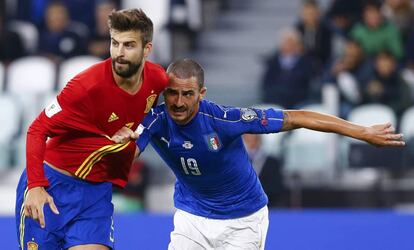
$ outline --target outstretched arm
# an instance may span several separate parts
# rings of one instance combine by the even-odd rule
[[[305,128],[318,131],[335,133],[361,140],[376,146],[404,146],[403,135],[395,133],[395,128],[390,123],[373,125],[368,127],[355,124],[340,118],[330,115],[311,111],[299,110],[284,110],[284,119],[282,131],[287,131],[299,128]]]

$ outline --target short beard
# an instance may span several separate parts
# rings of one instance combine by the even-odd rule
[[[113,69],[117,75],[123,78],[129,78],[136,74],[141,66],[141,61],[138,63],[134,63],[128,62],[128,68],[125,70],[117,70],[117,68],[115,66],[116,61],[114,60],[112,60],[112,65]]]

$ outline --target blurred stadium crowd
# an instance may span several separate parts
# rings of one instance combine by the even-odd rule
[[[107,25],[107,15],[114,8],[142,8],[155,24],[154,49],[150,59],[165,66],[175,58],[192,57],[205,65],[208,98],[226,105],[311,109],[336,115],[364,125],[390,121],[404,134],[408,145],[405,149],[377,149],[361,143],[331,135],[299,130],[286,134],[245,137],[246,146],[270,200],[270,205],[276,207],[297,207],[316,206],[389,207],[414,202],[413,168],[414,164],[414,148],[410,145],[414,138],[414,34],[414,1],[410,0],[263,0],[257,1],[236,0],[0,0],[0,186],[14,187],[18,175],[25,165],[25,133],[28,126],[37,114],[64,86],[70,78],[90,65],[109,56],[109,31]],[[125,191],[117,191],[114,200],[120,210],[139,210],[145,208],[152,211],[172,211],[172,194],[174,179],[155,153],[150,150],[141,159],[135,162],[131,172],[130,183]]]

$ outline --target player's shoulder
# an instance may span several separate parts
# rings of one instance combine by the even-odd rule
[[[160,65],[155,63],[148,60],[146,61],[145,62],[145,67],[146,67],[150,70],[155,72],[159,72],[160,73],[165,72],[164,68]]]
[[[163,88],[167,85],[168,81],[168,77],[165,70],[161,65],[154,63],[150,61],[146,61],[145,64],[144,69],[146,72],[146,76],[150,78],[152,83],[156,83],[158,85]]]
[[[146,119],[148,117],[151,119],[160,119],[165,118],[166,111],[165,108],[165,104],[163,103],[151,108],[150,112],[146,115]]]
[[[156,106],[151,109],[151,114],[154,115],[164,115],[165,113],[165,103],[162,103]]]
[[[206,117],[216,121],[232,122],[240,120],[240,108],[230,106],[220,105],[208,100],[202,100],[200,104],[200,114]]]
[[[200,113],[204,116],[210,118],[210,120],[227,123],[248,122],[258,119],[263,116],[263,110],[255,108],[243,108],[239,107],[229,106],[220,105],[210,101],[204,100],[201,103]]]
[[[166,118],[165,104],[161,104],[154,107],[150,110],[150,111],[145,117],[143,122],[142,122],[146,127],[150,127],[156,123],[159,123]]]

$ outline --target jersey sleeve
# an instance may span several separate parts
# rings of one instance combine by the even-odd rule
[[[145,149],[152,137],[157,131],[159,128],[160,130],[162,115],[163,114],[155,112],[156,108],[152,108],[150,113],[148,113],[141,124],[140,124],[135,132],[139,134],[139,138],[136,140],[136,144],[140,151],[141,154]]]
[[[258,134],[262,134],[275,133],[280,132],[283,125],[283,110],[270,108],[268,109],[244,108],[226,107],[220,107],[219,105],[219,109],[214,112],[215,122],[218,130],[222,130],[228,135],[232,137],[238,136],[245,133]]]
[[[43,164],[47,138],[75,131],[83,131],[93,133],[101,134],[98,128],[93,125],[93,115],[92,104],[84,88],[75,82],[70,82],[64,89],[39,115],[30,126],[27,132],[26,153],[26,158],[28,182],[28,189],[39,186],[48,186],[48,182],[44,174]]]

